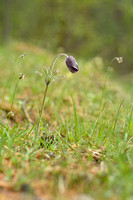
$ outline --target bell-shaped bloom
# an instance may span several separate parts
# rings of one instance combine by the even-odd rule
[[[79,70],[78,65],[74,57],[70,56],[68,56],[66,60],[66,64],[69,70],[73,73],[75,73]]]

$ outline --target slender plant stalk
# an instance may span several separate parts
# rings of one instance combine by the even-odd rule
[[[43,100],[41,109],[39,114],[39,118],[37,126],[37,131],[38,133],[38,129],[40,125],[40,122],[42,118],[42,114],[44,109],[46,97],[48,90],[49,84],[52,82],[48,82],[48,84],[45,80],[46,84],[46,87],[45,88]],[[51,66],[50,65],[50,69],[51,73],[53,73],[55,64],[57,60],[60,56],[63,56],[68,57],[68,55],[64,53],[61,53],[57,55],[54,59]]]
[[[7,80],[4,92],[3,93],[1,106],[0,111],[2,111],[3,108],[3,104],[6,92],[8,85],[8,84],[10,81],[13,70],[13,68],[11,68],[10,74]],[[23,54],[19,57],[15,63],[15,65],[16,65],[22,57],[23,59],[26,54],[25,53]],[[13,106],[13,102],[11,107],[12,108]],[[3,112],[0,112],[1,115],[2,113]],[[15,88],[17,88],[16,86]],[[12,109],[10,110],[12,111]],[[18,82],[19,82],[19,81],[18,80]],[[18,86],[18,83],[17,84]],[[15,94],[14,95],[15,97]]]
[[[3,108],[3,105],[6,93],[7,87],[8,89],[8,84],[10,83],[11,77],[13,70],[13,68],[11,68],[10,74],[7,80],[5,88],[3,94],[2,98],[1,109],[0,107],[1,111]],[[1,112],[1,113],[2,113],[3,112]]]
[[[45,92],[44,90],[44,95],[42,105],[39,116],[39,118],[37,126],[37,132],[39,127],[40,126],[40,122],[42,118],[42,114],[44,109],[46,97],[48,90],[49,85],[47,84],[46,83]]]
[[[114,124],[113,131],[113,135],[116,127],[117,121],[119,116],[120,110],[125,100],[124,98],[122,101],[123,102],[121,102],[117,112]],[[118,136],[118,135],[117,134],[117,136]]]
[[[41,120],[43,111],[44,109],[46,97],[49,85],[46,85],[45,89],[44,94],[42,105],[40,112],[40,117],[38,118],[40,118],[39,122]]]
[[[18,83],[16,83],[14,91],[13,96],[11,107],[11,111],[12,111],[14,100],[17,88],[18,84],[20,80],[19,78],[17,82]]]
[[[6,92],[8,85],[8,84],[10,80],[10,75],[9,77],[6,84],[2,97],[1,107],[0,110],[1,114],[3,113],[1,112],[3,108],[3,105],[5,97]]]
[[[101,101],[101,105],[100,106],[102,110],[103,98],[104,100],[104,95],[106,88],[106,84],[109,72],[109,68],[110,68],[112,64],[115,59],[116,58],[113,58],[110,63],[107,69],[106,76],[105,75],[104,85],[102,93]]]
[[[61,56],[69,57],[68,56],[68,55],[64,53],[61,53],[57,55],[54,59],[52,64],[50,68],[51,70],[52,71],[53,71],[56,60]]]

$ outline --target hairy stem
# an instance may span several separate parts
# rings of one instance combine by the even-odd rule
[[[50,68],[51,70],[52,71],[53,71],[56,60],[61,56],[69,57],[68,56],[68,55],[64,53],[61,53],[57,55],[53,61],[53,62]]]
[[[9,78],[8,77],[7,82],[2,96],[2,99],[0,111],[1,113],[0,114],[2,114],[2,112],[1,112],[3,108],[4,98],[5,100],[6,91],[8,87],[8,84],[10,80],[10,75]]]
[[[44,90],[44,95],[42,104],[39,116],[39,119],[37,127],[37,132],[40,124],[40,122],[42,118],[42,114],[44,109],[46,97],[49,85],[47,84],[46,83],[45,92]]]
[[[39,118],[37,126],[37,131],[38,133],[38,129],[40,125],[40,122],[42,118],[42,114],[44,109],[46,96],[47,94],[48,89],[50,82],[48,84],[46,81],[46,87],[45,88],[43,100],[42,105],[39,116]],[[68,55],[64,53],[61,53],[57,55],[54,59],[51,66],[50,65],[50,70],[52,74],[53,72],[55,63],[60,56],[63,56],[68,57]]]
[[[11,107],[11,111],[12,111],[14,100],[17,88],[18,84],[20,79],[18,79],[17,83],[16,83],[14,91],[13,96]]]
[[[103,89],[102,93],[101,102],[101,106],[99,107],[102,107],[104,96],[104,95],[106,88],[106,84],[109,72],[109,68],[110,68],[112,64],[115,59],[116,58],[113,58],[110,63],[108,67],[107,66],[107,71],[105,77]]]
[[[48,87],[50,85],[46,85],[45,89],[44,94],[42,105],[40,112],[40,117],[39,117],[41,121],[42,115],[42,113],[44,109],[46,96],[47,95]]]

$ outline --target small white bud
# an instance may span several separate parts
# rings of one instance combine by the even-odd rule
[[[19,59],[21,59],[25,57],[26,53],[25,53],[21,55],[20,55]]]
[[[12,111],[8,112],[7,116],[10,118],[10,117],[14,117],[14,113],[15,112]]]
[[[122,63],[123,61],[123,57],[116,57],[113,59],[117,60],[118,63]]]
[[[24,79],[25,75],[22,73],[19,74],[19,79]]]

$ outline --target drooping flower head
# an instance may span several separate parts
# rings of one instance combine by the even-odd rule
[[[66,60],[66,64],[69,70],[73,73],[75,73],[79,70],[77,62],[74,57],[70,56],[68,56]]]
[[[122,63],[123,61],[123,57],[115,57],[114,60],[117,60],[118,63]]]

